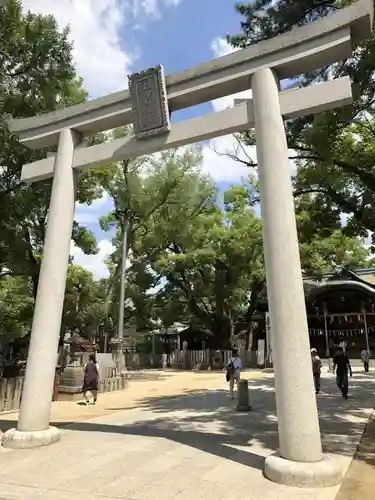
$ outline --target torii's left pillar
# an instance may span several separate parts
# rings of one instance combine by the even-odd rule
[[[11,429],[4,434],[2,443],[4,447],[18,449],[39,447],[57,442],[60,438],[60,430],[49,425],[62,316],[74,216],[76,192],[76,182],[75,173],[72,167],[74,151],[81,141],[81,135],[69,129],[63,129],[60,133],[57,153],[55,158],[53,179],[47,226],[35,305],[25,379],[17,428]]]

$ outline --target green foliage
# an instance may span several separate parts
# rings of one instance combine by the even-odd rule
[[[234,186],[225,192],[223,209],[218,207],[216,185],[202,171],[202,150],[196,146],[131,160],[82,174],[79,178],[77,200],[88,205],[105,192],[113,199],[114,210],[100,220],[101,228],[114,236],[115,251],[109,260],[110,279],[96,282],[90,272],[78,266],[69,265],[61,334],[78,329],[83,336],[93,338],[105,332],[116,333],[121,243],[127,230],[127,249],[130,260],[126,275],[125,321],[136,319],[138,328],[166,327],[178,322],[209,329],[214,333],[220,347],[230,338],[236,324],[245,316],[249,322],[265,283],[260,219],[255,215],[253,206],[259,200],[256,176],[249,176],[250,186]],[[43,158],[47,151],[33,151],[23,147],[7,128],[8,117],[24,117],[52,111],[64,106],[85,101],[87,95],[73,66],[67,28],[60,32],[53,17],[22,13],[19,1],[9,0],[0,10],[0,166],[0,238],[0,336],[7,340],[26,335],[30,331],[33,305],[48,214],[50,182],[27,186],[19,183],[22,165]],[[358,97],[354,107],[294,121],[287,124],[288,142],[297,155],[297,170],[294,177],[295,200],[302,266],[305,273],[318,277],[347,268],[364,267],[372,263],[361,239],[374,229],[375,160],[373,147],[375,126],[372,104],[374,93],[374,42],[372,38],[355,51],[354,57],[333,68],[336,75],[349,74],[357,85]],[[229,39],[234,46],[241,47],[266,39],[316,19],[347,3],[336,1],[257,0],[249,4],[237,4],[237,10],[243,17],[242,34]],[[87,255],[98,251],[94,235],[75,221],[72,239]],[[299,85],[307,85],[324,77],[326,69],[299,78]],[[124,127],[114,132],[115,137],[129,134],[131,129]],[[254,144],[254,134],[248,133],[242,138],[249,144]],[[105,140],[101,135],[87,139],[93,144]],[[345,228],[341,228],[343,212],[346,216]]]
[[[108,283],[104,280],[98,282],[93,279],[92,273],[79,266],[69,265],[61,330],[62,338],[68,332],[72,332],[78,329],[83,337],[95,339],[105,332],[112,333],[113,327],[106,311],[106,298]],[[24,277],[4,276],[0,277],[0,341],[10,342],[14,339],[30,334],[34,302],[32,284]]]
[[[327,273],[337,273],[349,269],[367,268],[375,263],[369,257],[369,251],[363,244],[360,238],[346,235],[341,226],[340,215],[338,211],[335,212],[325,205],[321,196],[313,196],[308,193],[299,198],[296,204],[296,216],[300,247],[301,263],[303,271],[310,276],[321,280]]]
[[[40,182],[28,186],[19,182],[22,166],[46,156],[47,150],[31,150],[20,144],[17,138],[9,133],[7,123],[10,118],[28,117],[54,111],[60,108],[85,101],[88,95],[82,87],[82,80],[77,76],[72,59],[72,43],[68,40],[69,28],[59,30],[54,17],[22,12],[20,1],[9,0],[0,4],[0,231],[0,274],[11,275],[0,280],[0,329],[5,338],[15,338],[29,333],[34,298],[37,288],[39,269],[48,216],[51,182]],[[87,333],[106,323],[102,311],[102,305],[105,301],[105,285],[93,281],[92,275],[73,266],[69,271],[63,330],[78,327]],[[103,183],[110,174],[108,167],[80,175],[77,190],[77,201],[88,204],[103,194]],[[96,253],[98,249],[94,235],[86,228],[75,222],[72,237],[76,245],[88,254]],[[83,288],[78,315],[73,305],[73,291],[80,283]],[[88,137],[90,144],[104,141],[104,136]]]
[[[157,157],[146,158],[120,166],[108,189],[114,200],[115,210],[101,221],[103,230],[118,229],[115,240],[117,250],[112,257],[113,280],[117,279],[121,233],[120,228],[126,215],[129,225],[128,243],[131,256],[131,266],[127,271],[127,318],[135,316],[140,328],[156,322],[168,327],[178,320],[189,324],[194,323],[214,331],[219,338],[229,338],[234,320],[246,310],[251,282],[264,281],[263,274],[260,223],[244,200],[246,192],[242,191],[242,198],[236,194],[242,188],[236,188],[226,193],[224,213],[216,207],[216,189],[212,181],[201,172],[202,157],[200,148],[192,147],[179,151],[169,151]],[[113,297],[118,295],[115,286]]]
[[[62,334],[79,330],[81,336],[94,339],[100,334],[103,329],[110,328],[106,312],[106,281],[98,282],[94,281],[92,273],[79,266],[69,265],[68,270],[66,290],[63,315],[62,328]]]
[[[233,36],[229,36],[228,39],[233,46],[243,48],[248,46],[284,33],[290,30],[291,27],[304,25],[337,10],[338,6],[347,3],[336,0],[318,0],[313,2],[310,0],[279,0],[275,2],[274,0],[255,0],[249,3],[238,2],[235,6],[236,12],[242,16],[241,27],[242,33]]]
[[[33,299],[28,281],[22,277],[13,277],[9,276],[0,278],[0,341],[10,341],[13,339],[25,336],[29,333],[31,326],[33,306]]]
[[[213,331],[219,340],[227,341],[233,332],[234,324],[246,311],[251,290],[253,285],[264,281],[260,220],[254,216],[253,212],[244,202],[237,189],[237,193],[226,192],[226,210],[212,213],[203,213],[189,221],[190,229],[186,236],[177,231],[160,252],[154,265],[155,271],[161,274],[168,284],[167,289],[170,294],[177,296],[184,307],[184,316],[194,323]]]
[[[201,172],[202,155],[199,148],[194,147],[124,163],[118,167],[107,188],[113,199],[115,209],[101,220],[102,228],[107,231],[116,230],[114,241],[116,250],[110,261],[113,282],[111,316],[115,321],[117,310],[120,246],[125,219],[129,225],[128,246],[131,264],[126,273],[126,319],[135,318],[139,328],[151,328],[153,324],[165,328],[177,322],[209,329],[214,333],[219,345],[228,341],[236,324],[246,316],[249,322],[265,285],[261,225],[261,221],[255,215],[252,207],[258,196],[256,178],[252,178],[252,186],[236,185],[224,193],[224,210],[217,207],[217,192],[213,182]],[[345,268],[368,266],[368,252],[358,238],[346,235],[341,230],[340,211],[329,206],[321,199],[308,193],[300,196],[296,203],[297,222],[299,231],[302,266],[305,273],[320,278],[327,272],[336,272]]]
[[[354,49],[353,56],[328,68],[324,68],[298,77],[292,85],[306,86],[326,78],[329,70],[334,77],[349,75],[353,83],[354,105],[332,111],[291,121],[287,125],[288,145],[296,154],[298,168],[295,179],[295,194],[314,193],[321,204],[325,206],[325,212],[330,211],[334,214],[340,212],[346,215],[345,234],[349,236],[357,235],[365,238],[375,227],[373,208],[375,203],[375,161],[373,144],[375,127],[373,105],[375,93],[375,38],[373,34],[369,39]],[[244,47],[274,37],[291,29],[311,22],[350,4],[354,0],[324,0],[313,2],[309,0],[257,0],[250,3],[238,3],[235,8],[242,17],[240,34],[228,37],[229,42],[235,47]],[[242,137],[246,144],[254,144],[254,133],[247,133]]]
[[[7,120],[11,117],[27,117],[53,111],[64,106],[82,102],[88,97],[82,86],[82,81],[76,74],[72,60],[72,46],[68,39],[68,28],[59,32],[54,16],[45,16],[22,12],[20,1],[9,0],[0,6],[0,161],[0,173],[0,270],[6,267],[16,276],[23,276],[32,278],[34,295],[37,287],[40,259],[45,234],[50,194],[51,182],[39,182],[30,186],[19,183],[22,165],[45,157],[46,151],[30,150],[19,143],[16,137],[10,134],[7,127]],[[81,175],[78,185],[78,201],[85,203],[90,203],[104,192],[101,183],[105,168],[98,171]],[[75,223],[73,234],[74,242],[86,253],[97,253],[96,239],[88,230]],[[98,141],[103,139],[99,137],[91,140]]]
[[[108,231],[116,229],[114,242],[116,249],[109,265],[112,270],[111,315],[116,321],[117,313],[116,297],[118,297],[120,253],[125,218],[128,224],[128,250],[133,263],[127,272],[127,284],[126,295],[128,302],[126,309],[126,320],[133,316],[135,309],[139,327],[147,326],[148,322],[153,316],[152,311],[153,299],[145,292],[160,285],[162,276],[154,270],[152,264],[157,257],[160,247],[164,248],[166,237],[172,238],[177,228],[188,237],[190,228],[187,219],[181,215],[189,214],[191,219],[205,210],[217,211],[214,205],[215,189],[211,181],[200,173],[199,168],[202,158],[200,147],[191,147],[182,152],[170,151],[154,157],[145,157],[123,163],[117,167],[114,176],[106,187],[114,202],[115,209],[107,216],[101,219],[102,228]]]

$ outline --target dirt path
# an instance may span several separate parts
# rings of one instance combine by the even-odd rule
[[[335,500],[373,500],[375,496],[375,409],[366,428],[355,456],[351,464],[337,496]]]
[[[100,417],[124,409],[136,407],[137,403],[148,398],[186,394],[215,388],[226,387],[223,373],[154,371],[144,373],[141,379],[130,381],[128,388],[124,391],[118,392],[112,392],[100,395],[97,405],[86,407],[80,402],[68,402],[62,401],[52,403],[51,422],[59,424],[82,421]],[[359,447],[335,500],[373,500],[375,488],[375,409],[364,433]],[[18,417],[18,412],[4,414],[0,414],[0,428],[4,431],[13,426]],[[266,374],[260,372],[247,372],[246,378],[253,379],[262,377]]]
[[[83,421],[109,414],[124,409],[135,407],[139,401],[154,397],[180,395],[201,390],[227,387],[223,372],[179,372],[156,370],[141,373],[141,378],[130,381],[126,390],[118,392],[111,392],[99,395],[97,405],[86,407],[81,400],[77,402],[57,401],[52,404],[51,417],[51,423],[59,423]],[[18,418],[18,412],[0,414],[0,429],[4,432],[9,429]],[[244,374],[246,378],[259,378],[265,375],[260,371],[249,371]]]

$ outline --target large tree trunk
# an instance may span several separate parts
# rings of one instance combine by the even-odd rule
[[[253,341],[254,337],[253,326],[250,324],[246,333],[245,340],[245,349],[249,351],[251,351],[253,346]]]

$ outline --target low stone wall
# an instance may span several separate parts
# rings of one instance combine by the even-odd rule
[[[115,377],[105,378],[99,382],[99,392],[102,393],[117,391],[119,391],[125,389],[127,380],[125,376],[119,376]]]
[[[20,407],[22,392],[24,381],[24,377],[16,377],[12,378],[0,378],[0,412],[17,411]],[[125,390],[127,382],[126,376],[120,376],[106,377],[101,380],[99,384],[99,392],[101,393]],[[65,397],[60,393],[57,399],[62,400],[72,398]],[[82,399],[82,393],[80,389],[77,397]]]
[[[77,366],[72,366],[68,365],[63,371],[60,378],[58,397],[58,400],[71,401],[82,399],[82,391],[84,375],[83,366],[75,365]],[[115,370],[115,366],[104,366],[100,365],[99,392],[101,393],[117,391],[125,389],[126,385],[126,375],[116,376]]]
[[[24,377],[16,377],[12,378],[0,378],[0,412],[11,411],[19,410],[20,406],[21,398],[24,380]]]

